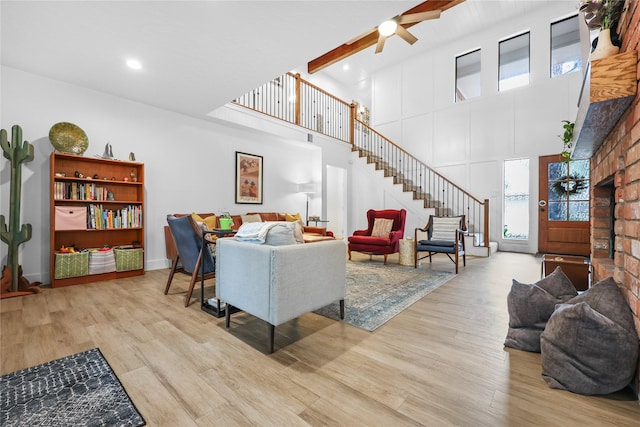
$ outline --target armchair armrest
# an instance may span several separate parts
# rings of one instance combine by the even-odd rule
[[[355,230],[353,233],[354,237],[355,235],[360,236],[365,236],[369,235],[369,234],[367,229],[363,230]]]
[[[391,244],[392,243],[398,242],[403,238],[403,234],[402,230],[396,230],[398,231],[394,231],[390,232],[389,236]]]

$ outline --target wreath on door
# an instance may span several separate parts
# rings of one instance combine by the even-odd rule
[[[553,191],[557,194],[576,194],[580,191],[588,187],[588,180],[579,177],[573,174],[569,174],[561,180],[555,181],[552,186]]]

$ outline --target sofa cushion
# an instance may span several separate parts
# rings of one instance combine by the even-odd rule
[[[593,286],[582,294],[558,306],[549,320],[541,338],[541,346],[542,376],[550,387],[588,395],[612,393],[625,387],[633,380],[638,360],[638,336],[635,328],[631,311],[619,288],[612,278],[607,278]]]
[[[201,226],[204,230],[212,230],[216,228],[217,228],[217,217],[216,215],[212,215],[204,217],[204,218],[200,216],[200,215],[196,213],[192,213],[192,217],[197,224]]]
[[[390,234],[393,224],[393,219],[378,218],[374,218],[374,224],[372,230],[371,237],[389,237],[389,232]]]
[[[252,214],[250,215],[240,215],[242,222],[242,224],[256,222],[262,222],[267,221],[262,219],[260,214]]]
[[[300,226],[296,223],[280,222],[270,223],[273,224],[269,229],[266,236],[265,244],[272,246],[277,246],[290,245],[299,243],[295,236],[295,228]]]

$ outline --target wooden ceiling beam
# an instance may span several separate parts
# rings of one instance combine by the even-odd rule
[[[345,43],[326,53],[314,59],[308,63],[308,73],[312,74],[321,70],[341,60],[365,49],[376,44],[378,40],[378,32],[374,31],[350,44]],[[463,2],[465,0],[430,0],[419,4],[413,8],[408,10],[401,14],[402,15],[439,10],[444,11],[454,6]],[[402,25],[405,29],[417,24],[418,23],[410,23]]]

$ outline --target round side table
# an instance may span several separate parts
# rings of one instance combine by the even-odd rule
[[[399,264],[406,266],[414,266],[414,243],[413,239],[401,239],[399,242]]]

